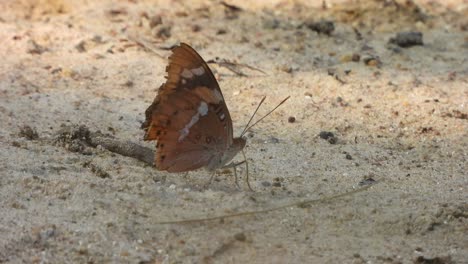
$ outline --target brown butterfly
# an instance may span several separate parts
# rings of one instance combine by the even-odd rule
[[[146,131],[144,140],[157,140],[155,163],[157,169],[172,172],[182,172],[191,171],[203,167],[210,171],[222,168],[234,167],[239,164],[229,163],[246,145],[246,139],[242,137],[245,132],[272,112],[289,98],[288,97],[270,112],[251,126],[247,125],[240,137],[233,138],[233,127],[230,115],[220,88],[213,74],[207,64],[195,50],[184,42],[172,49],[172,53],[169,58],[169,65],[165,68],[168,74],[166,83],[161,86],[155,99],[145,112],[146,120],[141,127]],[[256,112],[265,98],[264,97],[257,108]],[[247,177],[247,183],[250,189],[250,185]]]
[[[230,115],[219,86],[213,74],[206,63],[196,51],[184,42],[172,49],[172,53],[169,58],[169,64],[166,69],[168,74],[166,83],[161,86],[155,99],[145,112],[146,120],[142,127],[146,130],[145,140],[157,140],[157,151],[155,159],[155,165],[157,169],[172,172],[182,172],[194,170],[203,167],[211,171],[224,167],[240,151],[244,148],[246,141],[243,137],[233,138],[233,127]]]

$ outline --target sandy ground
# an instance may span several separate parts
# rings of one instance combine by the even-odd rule
[[[0,1],[0,209],[0,262],[13,263],[461,263],[468,263],[468,179],[467,174],[468,132],[468,3],[462,0],[440,3],[434,1],[326,1],[325,6],[319,1],[259,1],[255,3],[228,1],[242,9],[230,8],[219,1],[60,1],[5,1]],[[211,185],[205,186],[211,176],[203,170],[180,175],[161,172],[137,160],[97,148],[56,143],[57,133],[65,126],[82,125],[124,141],[129,140],[154,149],[154,143],[142,142],[144,113],[164,79],[168,48],[181,41],[189,43],[207,60],[218,58],[255,67],[265,73],[237,65],[244,77],[218,64],[210,64],[224,93],[238,135],[262,97],[268,97],[260,113],[265,113],[286,96],[292,96],[289,101],[249,133],[246,151],[250,168],[250,182],[256,192],[250,192],[244,182],[245,168],[238,168],[241,186],[236,188],[232,171],[221,171]],[[159,222],[202,218],[265,209],[306,200],[321,199],[359,189],[371,182],[377,183],[368,189],[340,198],[239,217],[181,224],[163,224]],[[388,42],[400,31],[420,31],[425,45],[402,47]],[[322,19],[333,21],[335,28],[330,34],[318,33],[308,26]],[[333,132],[334,137],[326,141],[318,136],[321,131]]]

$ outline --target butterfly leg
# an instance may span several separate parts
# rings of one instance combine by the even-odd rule
[[[216,171],[212,171],[209,181],[206,183],[204,187],[207,188],[212,184],[214,177],[215,179]]]
[[[237,186],[240,188],[238,184],[237,172],[236,167],[240,165],[245,163],[246,165],[246,182],[248,187],[252,192],[253,190],[250,184],[249,179],[249,172],[247,160],[246,159],[240,162],[236,163],[233,162],[228,164],[222,167],[225,168],[232,168],[234,169],[234,173],[236,186]]]
[[[236,164],[234,164],[233,171],[234,171],[235,183],[238,189],[240,189],[240,187],[238,181],[236,166]]]
[[[235,168],[235,167],[240,165],[246,162],[245,160],[237,163],[232,162],[222,167],[222,169]]]
[[[237,170],[236,171],[237,166],[242,164],[246,161],[242,161],[237,163],[232,162],[222,167],[224,169],[226,169],[233,168],[235,180],[235,183],[239,190],[240,188],[240,187],[238,183]]]
[[[245,162],[246,166],[246,181],[247,185],[250,190],[250,191],[254,191],[250,185],[249,176],[249,172],[248,165],[247,161]]]
[[[244,159],[244,160],[246,167],[246,181],[249,188],[252,192],[255,191],[251,188],[249,178],[249,169],[247,159],[244,151],[242,148],[242,152]]]

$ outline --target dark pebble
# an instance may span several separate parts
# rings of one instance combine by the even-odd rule
[[[360,56],[359,54],[355,53],[353,54],[352,55],[351,61],[352,60],[354,62],[359,62],[361,57]]]
[[[23,137],[29,140],[35,140],[39,138],[38,134],[36,130],[27,125],[24,126],[20,128],[19,136],[22,137]]]
[[[238,233],[234,235],[234,238],[238,241],[245,242],[246,240],[246,236],[245,234],[241,232],[242,233]]]
[[[158,31],[157,29],[156,36],[156,37],[161,38],[167,38],[171,37],[171,28],[172,30],[171,26],[162,26]]]
[[[397,33],[396,37],[389,40],[389,43],[395,44],[401,47],[405,48],[414,46],[419,45],[423,45],[423,34],[420,32],[409,31],[411,32],[401,32]]]
[[[319,137],[326,140],[331,144],[336,144],[338,140],[332,132],[324,131],[323,131],[319,133]]]
[[[75,44],[75,49],[79,52],[81,53],[86,52],[86,48],[85,45],[86,45],[85,41],[80,41],[76,46]]]
[[[155,15],[150,18],[149,24],[150,28],[153,28],[161,24],[162,24],[162,17],[159,15]]]
[[[222,35],[227,33],[228,32],[224,29],[221,29],[217,30],[216,34],[218,35]]]
[[[364,186],[374,184],[376,181],[372,178],[368,178],[366,179],[365,179],[359,182],[358,185],[360,186]]]
[[[192,32],[198,32],[202,30],[200,29],[202,29],[200,25],[194,24],[196,25],[192,25]]]
[[[420,256],[416,258],[413,263],[418,264],[447,264],[454,263],[451,258],[450,256],[438,257],[431,258],[427,258],[423,256]]]
[[[290,116],[288,119],[289,124],[290,123],[294,123],[296,120],[294,116]]]
[[[381,60],[377,57],[369,56],[370,57],[363,58],[363,62],[368,66],[381,66],[382,64]]]
[[[321,20],[317,22],[307,22],[306,25],[308,28],[320,34],[324,34],[329,35],[334,31],[335,27],[333,22],[328,20]]]

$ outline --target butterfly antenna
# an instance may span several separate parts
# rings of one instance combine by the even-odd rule
[[[256,109],[250,119],[245,127],[245,128],[241,134],[241,138],[247,130],[249,125],[253,119],[255,115],[266,98],[266,96],[264,96],[258,105]]]
[[[251,128],[268,116],[273,112],[280,106],[287,101],[290,97],[291,96],[289,96],[284,99],[274,108],[261,118],[258,120],[253,124],[249,126],[248,126],[250,122],[253,118],[258,109],[263,102],[266,97],[264,97],[257,108],[252,116],[243,132],[241,133],[241,137]]]

